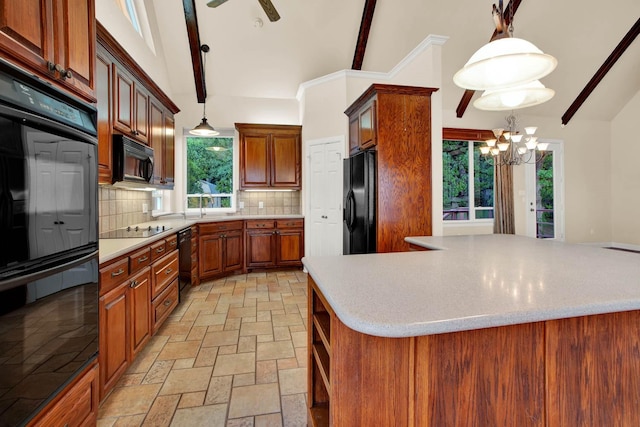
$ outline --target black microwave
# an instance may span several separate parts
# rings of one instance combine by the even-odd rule
[[[153,178],[154,162],[154,149],[130,139],[123,135],[117,134],[113,136],[113,184],[124,186],[149,186]]]

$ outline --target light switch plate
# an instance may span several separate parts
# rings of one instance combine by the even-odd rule
[[[263,201],[259,201],[258,206],[259,209],[263,209],[264,208],[264,204]]]
[[[239,201],[239,209],[244,209],[244,201]]]

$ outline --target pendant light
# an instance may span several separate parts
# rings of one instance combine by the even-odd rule
[[[538,79],[534,81],[526,84],[505,89],[491,90],[486,90],[481,97],[474,101],[473,106],[481,110],[498,111],[511,110],[515,108],[524,108],[540,104],[549,100],[555,95],[555,91],[544,86]]]
[[[214,129],[207,121],[206,114],[206,90],[205,92],[205,98],[203,104],[203,117],[200,123],[194,128],[189,131],[190,134],[203,137],[207,137],[219,135],[219,132]],[[206,83],[206,55],[210,49],[207,44],[203,44],[200,49],[203,53],[203,59],[204,57],[203,66],[203,78]]]
[[[496,25],[497,37],[476,51],[462,69],[455,74],[453,79],[455,84],[463,88],[473,90],[500,90],[522,85],[535,81],[551,73],[557,67],[557,60],[553,56],[544,53],[529,41],[513,37],[513,7],[508,8],[511,12],[509,25],[507,30],[503,10],[503,1],[499,0],[499,7],[493,6],[493,14]],[[516,108],[512,106],[508,108]]]

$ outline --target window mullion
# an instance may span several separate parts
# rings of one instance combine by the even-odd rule
[[[468,141],[468,177],[469,181],[468,185],[469,201],[469,220],[471,221],[475,220],[475,190],[474,186],[475,182],[474,157],[474,141]]]

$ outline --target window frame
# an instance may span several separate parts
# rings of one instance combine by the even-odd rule
[[[237,167],[238,149],[237,139],[232,131],[229,132],[220,130],[220,134],[212,137],[206,137],[210,139],[218,139],[223,138],[232,140],[231,146],[232,152],[231,162],[232,176],[232,189],[231,193],[219,193],[214,196],[223,197],[230,197],[230,207],[211,208],[206,207],[188,208],[188,201],[191,196],[209,197],[210,193],[205,193],[189,194],[187,186],[188,181],[187,176],[188,170],[187,166],[189,145],[188,142],[189,138],[203,138],[203,137],[192,135],[185,132],[183,137],[184,145],[184,158],[183,165],[185,178],[182,190],[184,195],[182,203],[183,212],[187,215],[193,214],[200,215],[213,215],[218,214],[233,213],[237,212],[237,189],[238,171]]]
[[[493,224],[495,218],[486,218],[476,219],[476,211],[489,210],[489,207],[475,207],[475,177],[474,158],[473,154],[476,142],[483,142],[494,137],[492,130],[473,129],[443,128],[443,132],[442,141],[456,141],[467,142],[468,146],[467,155],[468,159],[468,171],[469,219],[463,220],[452,220],[442,219],[443,227],[475,226],[480,225],[488,225]],[[495,173],[493,187],[495,193]],[[495,209],[495,204],[491,209]],[[444,161],[441,157],[440,162]],[[443,210],[444,213],[444,206],[442,206]]]

